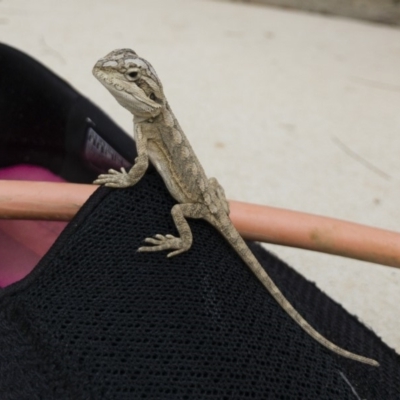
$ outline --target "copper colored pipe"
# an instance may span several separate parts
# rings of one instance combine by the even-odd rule
[[[400,233],[367,226],[346,221],[278,208],[231,201],[231,218],[235,226],[242,236],[247,239],[322,252],[361,260],[394,267],[400,268]]]
[[[0,219],[50,220],[65,221],[70,221],[88,198],[99,186],[65,183],[26,181],[0,180]]]
[[[320,216],[266,206],[230,201],[231,217],[235,226],[244,238],[338,255],[394,267],[400,268],[400,233],[365,226],[358,224]],[[70,221],[76,213],[92,193],[98,188],[94,185],[22,181],[0,181],[0,219],[29,219]]]

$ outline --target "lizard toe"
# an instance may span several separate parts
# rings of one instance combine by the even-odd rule
[[[182,253],[188,250],[184,248],[182,248],[171,252],[167,254],[167,258],[170,258]]]
[[[167,250],[176,250],[171,253],[168,256],[171,254],[175,255],[187,250],[183,244],[181,239],[176,237],[172,235],[165,235],[157,234],[153,237],[144,238],[144,242],[153,245],[151,246],[143,246],[139,247],[138,252],[151,252]]]

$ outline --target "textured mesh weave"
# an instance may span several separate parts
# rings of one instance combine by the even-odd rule
[[[252,244],[252,249],[284,293],[311,324],[333,341],[347,349],[380,360],[382,367],[374,368],[339,357],[321,347],[286,315],[218,233],[204,221],[190,220],[195,240],[191,251],[167,260],[164,253],[136,253],[144,237],[160,233],[176,233],[170,213],[173,202],[157,174],[149,173],[135,187],[124,190],[101,189],[91,198],[30,276],[22,281],[3,290],[0,296],[0,400],[51,399],[305,399],[400,399],[400,358],[354,318],[282,262],[258,246]]]

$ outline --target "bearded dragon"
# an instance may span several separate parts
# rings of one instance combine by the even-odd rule
[[[373,366],[380,366],[377,361],[353,353],[339,347],[317,332],[293,307],[261,266],[229,219],[229,206],[222,187],[215,178],[208,179],[190,144],[173,113],[165,97],[162,84],[151,64],[128,48],[113,51],[98,61],[93,68],[93,74],[123,107],[132,113],[134,118],[134,136],[138,154],[133,166],[128,172],[123,168],[119,171],[110,169],[107,174],[100,174],[94,183],[114,188],[123,188],[135,185],[145,174],[150,160],[161,176],[168,190],[177,203],[172,208],[171,213],[179,236],[157,234],[143,240],[148,245],[138,248],[139,252],[151,252],[169,250],[167,257],[173,257],[190,249],[193,239],[187,218],[203,219],[207,221],[221,233],[262,284],[290,317],[313,338],[328,349],[344,357]]]

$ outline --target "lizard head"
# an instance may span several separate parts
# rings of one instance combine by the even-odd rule
[[[119,103],[133,114],[136,120],[143,121],[157,116],[166,104],[166,100],[164,96],[162,85],[154,69],[149,62],[139,57],[133,50],[127,49],[122,49],[113,51],[102,58],[96,63],[93,69],[93,74],[110,92]]]

